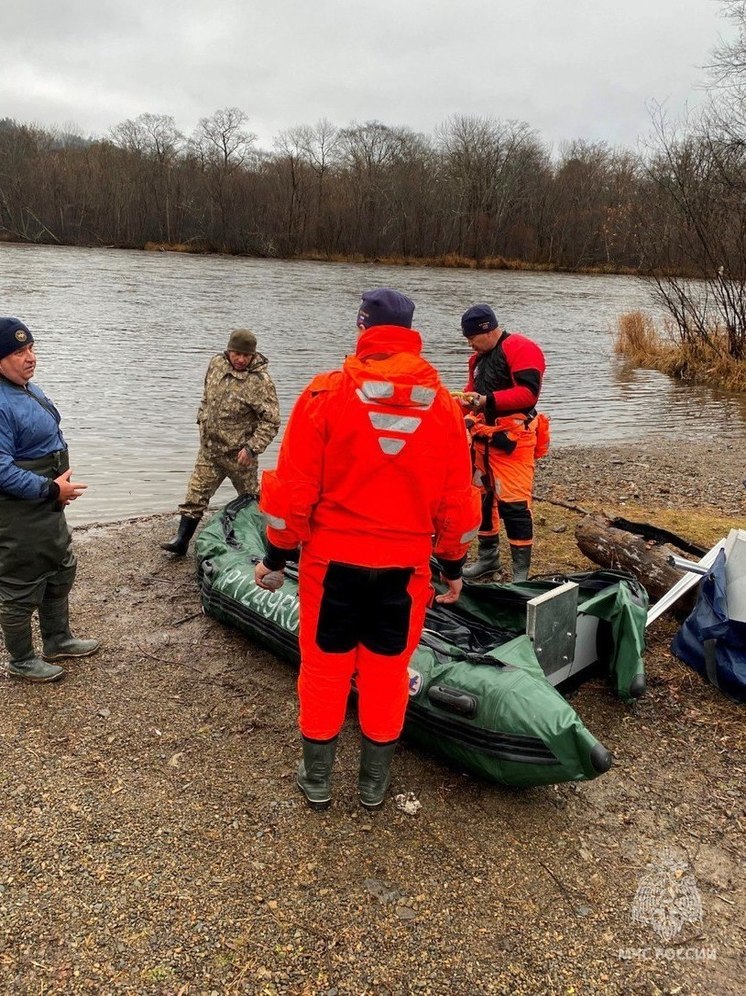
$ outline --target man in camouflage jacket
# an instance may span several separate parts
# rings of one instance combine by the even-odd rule
[[[181,515],[178,533],[172,541],[162,544],[163,549],[181,556],[186,554],[190,540],[212,497],[227,476],[239,494],[258,492],[258,457],[267,447],[278,432],[280,424],[279,404],[274,384],[268,372],[268,359],[256,351],[256,337],[249,330],[233,330],[226,351],[212,358],[206,372],[203,395],[197,418],[200,435],[200,446],[184,502],[179,508]]]

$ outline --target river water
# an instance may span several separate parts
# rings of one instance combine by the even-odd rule
[[[426,357],[438,367],[448,387],[463,388],[469,348],[459,331],[460,313],[477,300],[491,303],[502,326],[534,337],[547,355],[547,371],[540,407],[551,416],[554,444],[599,444],[661,435],[676,441],[746,437],[746,403],[741,396],[682,385],[656,372],[631,369],[613,353],[612,339],[618,315],[639,308],[658,314],[648,288],[637,278],[275,261],[115,250],[0,245],[0,314],[18,316],[30,326],[37,341],[38,366],[35,379],[60,409],[75,478],[89,484],[88,493],[68,509],[70,522],[103,521],[176,508],[182,498],[197,446],[195,416],[207,361],[224,347],[231,327],[254,329],[278,389],[284,420],[301,389],[315,372],[336,367],[355,343],[354,321],[362,289],[393,285],[416,300],[415,325],[423,334]],[[273,465],[279,438],[261,459],[261,467]],[[226,483],[215,500],[228,500],[234,492]]]

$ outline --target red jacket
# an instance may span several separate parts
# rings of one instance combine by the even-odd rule
[[[504,332],[493,349],[487,354],[474,353],[469,357],[467,391],[475,391],[487,397],[486,414],[488,423],[497,417],[514,413],[531,411],[537,405],[546,365],[543,352],[534,341],[520,334]]]
[[[433,552],[446,561],[463,558],[480,522],[479,491],[472,486],[469,448],[460,409],[440,381],[437,371],[420,356],[422,341],[417,331],[396,326],[376,326],[359,334],[356,354],[345,359],[343,369],[318,375],[300,396],[291,414],[275,470],[263,474],[260,505],[268,520],[267,537],[276,546],[289,550],[301,543],[311,543],[319,556],[349,564],[372,567],[413,566],[427,560]]]

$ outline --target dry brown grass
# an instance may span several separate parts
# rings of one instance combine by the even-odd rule
[[[454,253],[448,253],[436,256],[422,257],[409,256],[401,254],[390,254],[371,257],[358,253],[347,254],[311,251],[298,254],[296,258],[313,261],[334,262],[374,263],[388,266],[499,270],[538,272],[565,272],[619,274],[633,274],[637,272],[627,267],[617,267],[610,264],[590,267],[562,268],[551,262],[535,262],[499,256],[486,257],[479,259]]]
[[[746,364],[728,355],[726,334],[720,330],[712,330],[708,335],[708,339],[696,338],[681,340],[676,329],[666,322],[661,332],[649,315],[640,310],[622,314],[618,321],[614,350],[636,366],[656,370],[682,380],[716,386],[729,391],[746,392]]]
[[[682,379],[719,387],[725,390],[737,392],[746,392],[746,364],[742,361],[737,360],[728,354],[726,337],[722,332],[710,334],[715,346],[697,340],[681,344],[677,354],[664,372]]]
[[[476,262],[473,258],[465,257],[451,253],[433,259],[433,265],[448,268],[476,268]]]
[[[542,263],[532,262],[516,259],[505,258],[500,256],[495,257],[487,257],[481,261],[480,267],[486,269],[494,269],[518,271],[543,272],[552,272],[558,268],[552,263]]]
[[[578,268],[577,272],[592,274],[613,275],[639,275],[639,269],[632,267],[608,262],[608,263],[599,264]]]
[[[615,351],[637,365],[646,365],[653,360],[658,363],[674,349],[674,342],[664,341],[651,316],[640,310],[622,314],[619,319],[614,344]]]
[[[358,253],[349,254],[335,253],[310,252],[299,254],[296,258],[316,262],[341,263],[362,263],[370,261],[362,254]]]
[[[148,241],[143,247],[144,251],[164,251],[182,253],[204,253],[204,247],[195,243],[186,244],[182,243],[168,243],[152,242]]]
[[[528,271],[553,271],[557,268],[552,263],[535,263],[517,259],[511,259],[500,256],[485,257],[477,261],[475,258],[452,253],[429,257],[415,257],[396,254],[375,257],[374,262],[384,265],[399,266],[422,266],[440,268],[451,268]]]

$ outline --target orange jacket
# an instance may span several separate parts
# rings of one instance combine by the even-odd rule
[[[300,396],[291,414],[280,451],[277,468],[263,474],[260,506],[267,517],[269,542],[286,550],[311,541],[316,555],[350,564],[371,567],[412,566],[426,561],[433,552],[445,561],[463,558],[480,522],[479,491],[471,485],[470,453],[460,408],[440,381],[437,371],[420,356],[422,341],[417,331],[396,326],[376,326],[359,334],[356,354],[345,359],[343,369],[318,375]]]

